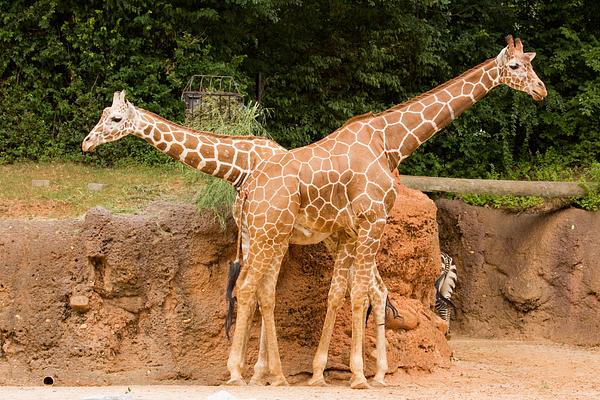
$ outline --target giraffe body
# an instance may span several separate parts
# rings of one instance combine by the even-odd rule
[[[508,46],[495,58],[490,59],[450,81],[422,95],[379,114],[369,114],[353,119],[327,137],[313,144],[268,158],[249,177],[245,189],[248,195],[243,212],[248,229],[245,244],[248,254],[238,292],[239,303],[236,327],[228,364],[232,384],[243,384],[241,370],[248,337],[249,321],[257,301],[262,313],[269,372],[277,383],[285,384],[278,353],[273,313],[276,283],[282,258],[290,243],[312,243],[319,240],[328,240],[332,234],[338,240],[336,262],[328,299],[328,309],[321,338],[313,364],[312,383],[321,385],[334,321],[349,284],[352,309],[351,387],[357,388],[368,387],[363,371],[362,348],[364,320],[367,305],[372,303],[377,324],[378,363],[375,383],[382,384],[387,367],[383,322],[385,318],[385,287],[375,284],[380,280],[375,261],[387,215],[395,199],[392,171],[419,146],[501,83],[530,94],[535,100],[542,100],[548,93],[530,65],[534,53],[523,53],[521,41],[507,37]]]

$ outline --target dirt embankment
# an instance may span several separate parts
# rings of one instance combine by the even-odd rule
[[[599,346],[600,339],[600,214],[576,209],[565,209],[539,213],[514,213],[467,205],[457,200],[437,200],[441,248],[455,257],[459,279],[454,299],[458,308],[458,314],[452,328],[458,333],[476,337],[546,338],[561,343]]]
[[[40,384],[45,376],[53,376],[59,384],[142,384],[191,380],[197,384],[221,384],[227,379],[226,360],[230,346],[222,329],[226,309],[224,295],[228,263],[235,255],[236,228],[230,223],[224,232],[205,215],[200,215],[189,205],[155,204],[140,216],[117,216],[98,208],[89,211],[83,219],[58,221],[0,220],[0,384]],[[430,309],[432,285],[439,270],[438,222],[442,248],[453,256],[458,267],[459,282],[453,299],[458,307],[457,319],[452,322],[452,332],[473,337],[545,338],[568,344],[600,345],[600,214],[569,209],[540,214],[513,214],[447,200],[437,200],[437,224],[435,204],[423,194],[399,186],[399,196],[387,227],[377,262],[392,299],[405,315],[414,319],[413,330],[387,331],[391,383],[406,375],[402,371],[429,371],[438,366],[448,366],[451,352]],[[322,245],[310,246],[292,246],[282,266],[277,292],[276,322],[284,370],[292,383],[303,382],[308,376],[324,319],[332,262]],[[339,314],[328,364],[329,378],[348,378],[348,357],[350,345],[350,313],[347,305]],[[367,372],[372,374],[374,341],[370,321],[365,351]],[[250,345],[249,366],[256,358],[258,330],[255,326]]]
[[[222,328],[226,309],[224,293],[228,264],[235,254],[236,229],[231,223],[224,232],[206,215],[199,215],[190,205],[154,204],[141,216],[117,216],[99,208],[90,210],[83,220],[49,221],[0,220],[0,384],[40,384],[45,376],[52,376],[60,384],[143,384],[187,380],[202,384],[221,384],[227,379],[226,362],[229,345]],[[415,318],[414,329],[407,331],[387,331],[390,372],[413,368],[424,370],[449,364],[450,348],[436,325],[436,318],[429,309],[432,296],[432,285],[439,268],[439,256],[435,204],[421,193],[404,188],[390,220],[379,261],[392,298],[405,314]],[[284,370],[292,383],[304,381],[308,376],[325,314],[333,261],[322,246],[291,247],[282,267],[277,290],[276,322]],[[350,314],[348,305],[339,313],[328,364],[330,378],[347,379],[350,342]],[[373,373],[374,359],[370,355],[374,348],[371,320],[365,349],[367,373]],[[258,330],[255,326],[250,345],[249,366],[256,358]]]

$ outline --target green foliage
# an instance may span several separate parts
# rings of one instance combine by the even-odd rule
[[[550,152],[542,157],[538,157],[534,164],[524,163],[519,164],[508,174],[503,177],[493,171],[487,174],[486,179],[497,179],[504,178],[518,180],[547,181],[565,181],[578,182],[586,191],[586,196],[579,198],[566,199],[564,204],[569,204],[590,211],[597,211],[600,207],[600,162],[594,162],[585,168],[573,168],[566,166],[563,160],[556,154]],[[467,203],[479,206],[487,206],[518,211],[543,205],[546,201],[542,198],[534,196],[507,196],[466,194],[459,197]]]
[[[502,196],[479,194],[466,194],[461,196],[461,198],[465,203],[478,206],[488,206],[493,208],[506,209],[514,211],[519,211],[530,208],[539,206],[544,203],[544,199],[536,196]]]
[[[102,108],[108,105],[114,91],[128,89],[131,102],[177,121],[183,120],[183,104],[178,97],[189,76],[194,73],[228,73],[234,75],[243,57],[229,55],[210,44],[204,33],[207,27],[218,24],[219,12],[209,7],[178,8],[165,1],[152,2],[151,8],[142,2],[100,1],[85,2],[73,1],[42,0],[34,2],[0,2],[0,11],[4,24],[0,24],[0,45],[4,49],[0,68],[0,162],[10,162],[20,159],[74,159],[80,157],[80,143],[99,118]],[[91,160],[111,164],[125,157],[134,157],[146,163],[164,163],[167,159],[138,140],[126,140],[102,148]]]
[[[580,199],[575,199],[574,201],[577,206],[589,211],[598,211],[600,208],[600,163],[595,161],[591,166],[583,175],[580,180],[580,184],[587,192],[586,196]]]
[[[533,65],[550,94],[541,104],[505,87],[497,89],[420,148],[402,164],[402,173],[479,178],[492,174],[505,178],[537,175],[543,159],[553,160],[555,172],[584,170],[600,160],[600,23],[600,2],[593,0],[544,1],[540,0],[393,0],[342,1],[292,0],[197,2],[192,5],[184,2],[117,0],[98,1],[41,0],[25,2],[0,2],[0,45],[4,51],[0,64],[0,164],[17,160],[80,159],[80,142],[95,123],[115,90],[127,89],[132,102],[179,123],[185,119],[180,94],[189,76],[200,73],[233,75],[244,92],[251,92],[254,75],[261,71],[265,78],[264,106],[272,112],[261,123],[282,146],[295,147],[316,141],[340,126],[347,118],[369,111],[378,112],[436,86],[499,52],[508,33],[522,37],[526,51],[538,51]],[[129,157],[148,164],[172,162],[139,139],[129,138],[102,146],[87,162],[110,165]]]
[[[220,104],[219,99],[203,99],[203,107],[191,114],[187,114],[185,125],[197,130],[215,132],[221,134],[238,135],[269,136],[261,123],[266,112],[258,103],[252,103],[247,106],[241,105],[232,105]],[[223,228],[227,219],[231,214],[232,206],[236,197],[236,191],[230,183],[212,176],[204,175],[204,184],[196,197],[196,204],[199,209],[208,209]]]

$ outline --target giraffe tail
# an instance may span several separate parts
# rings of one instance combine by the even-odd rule
[[[397,309],[394,304],[390,301],[389,296],[386,297],[385,309],[389,308],[392,313],[394,319],[401,317]],[[370,303],[369,305],[366,314],[366,319],[365,323],[367,323],[370,315],[372,311],[372,307]]]
[[[234,289],[241,270],[241,266],[240,262],[237,258],[236,260],[230,263],[229,270],[228,280],[226,292],[226,299],[228,304],[228,308],[224,326],[226,335],[229,340],[230,338],[230,332],[233,322],[233,316],[235,308],[236,299],[233,295],[233,291]]]

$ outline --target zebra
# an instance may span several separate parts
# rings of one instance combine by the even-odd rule
[[[450,306],[455,314],[456,314],[456,308],[450,299],[457,281],[457,271],[456,266],[453,262],[452,257],[441,251],[441,263],[442,271],[434,283],[435,291],[435,311],[441,318],[447,322],[449,328],[450,320]]]

